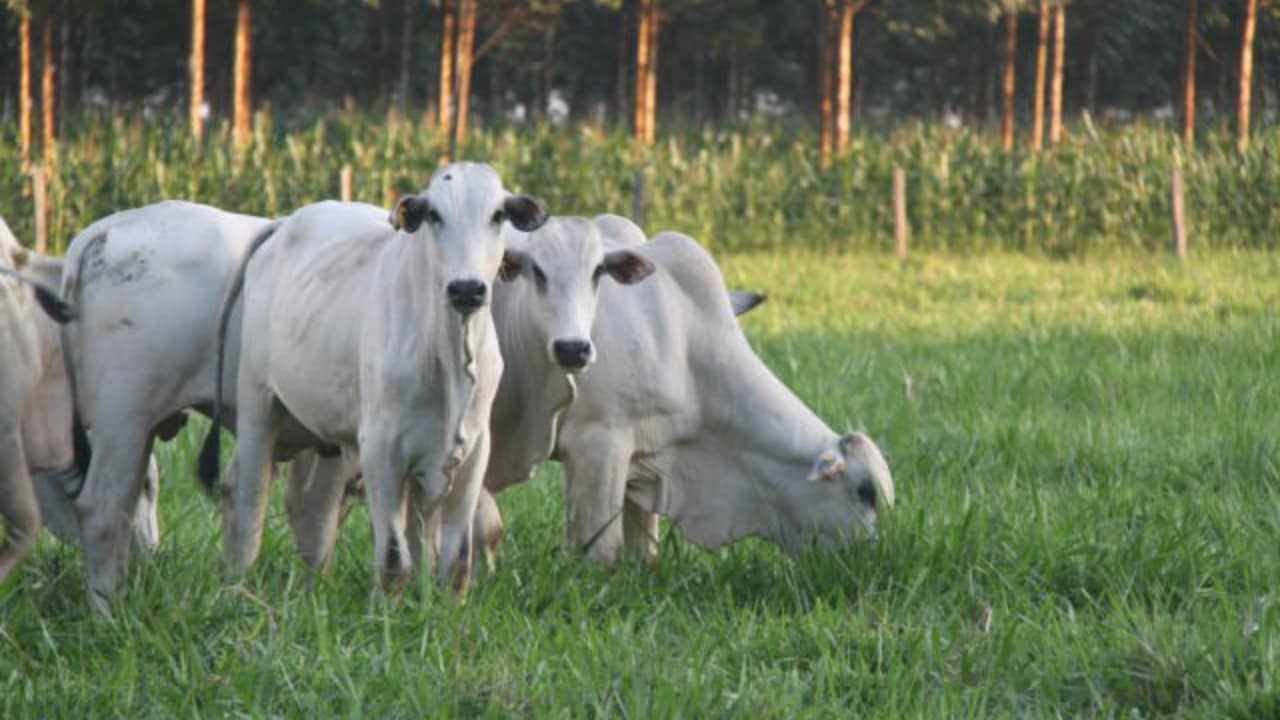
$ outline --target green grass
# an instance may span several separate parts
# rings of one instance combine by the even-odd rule
[[[743,322],[756,347],[775,371],[837,429],[865,428],[882,444],[895,474],[900,505],[884,519],[881,541],[792,560],[757,540],[707,554],[667,531],[658,568],[625,565],[612,575],[586,565],[563,546],[558,469],[544,466],[536,480],[498,497],[510,531],[497,575],[480,578],[464,606],[426,585],[391,603],[372,590],[370,537],[362,507],[349,516],[332,573],[309,592],[276,498],[261,562],[243,587],[224,581],[215,509],[190,477],[196,430],[164,448],[163,546],[157,557],[135,564],[112,622],[90,616],[77,552],[45,540],[0,598],[0,716],[673,717],[1280,717],[1280,282],[1280,256],[1256,253],[1195,255],[1185,266],[1163,256],[1136,254],[1060,262],[1009,255],[921,255],[902,265],[877,254],[737,254],[722,259],[732,286],[768,290],[771,300]]]

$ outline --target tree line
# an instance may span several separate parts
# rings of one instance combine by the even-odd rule
[[[766,114],[798,119],[817,127],[824,161],[848,148],[853,124],[889,125],[906,117],[998,126],[1003,144],[1012,150],[1020,126],[1032,150],[1062,139],[1064,113],[1180,115],[1184,140],[1194,143],[1197,114],[1234,125],[1240,150],[1246,149],[1254,106],[1273,114],[1280,103],[1280,2],[1248,0],[767,0],[5,0],[8,12],[0,13],[0,50],[11,68],[0,81],[4,118],[16,118],[22,157],[30,157],[36,120],[42,161],[51,162],[59,120],[83,108],[133,106],[173,116],[184,106],[192,136],[201,138],[210,115],[229,117],[235,144],[245,143],[254,107],[271,106],[278,116],[304,116],[334,106],[392,109],[417,116],[449,143],[463,140],[474,118],[490,124],[549,116],[628,126],[641,146],[654,142],[659,115],[665,123],[702,125],[741,122]]]

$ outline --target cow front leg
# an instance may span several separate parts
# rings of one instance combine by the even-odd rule
[[[476,510],[490,453],[490,435],[486,430],[479,433],[471,453],[454,471],[454,479],[439,508],[440,520],[438,562],[436,569],[436,579],[442,585],[447,585],[459,596],[464,595],[471,582],[474,555],[473,530]]]
[[[628,556],[653,563],[657,561],[659,553],[659,519],[657,514],[645,511],[639,506],[629,501],[624,501],[622,520],[625,548]]]
[[[374,564],[383,591],[394,595],[402,590],[413,566],[410,546],[406,531],[406,508],[408,496],[407,468],[393,456],[390,444],[376,440],[370,440],[361,445],[360,462],[364,478],[369,512],[374,538]]]
[[[4,432],[0,440],[0,458],[8,459],[0,468],[0,515],[5,521],[3,544],[0,544],[0,582],[3,582],[33,546],[40,527],[40,512],[36,499],[21,442],[16,429]]]
[[[255,563],[260,551],[265,515],[273,468],[272,460],[276,434],[273,409],[274,400],[269,394],[254,392],[241,392],[238,398],[236,424],[237,443],[234,470],[230,483],[229,502],[224,505],[224,562],[232,573],[242,573]]]
[[[141,495],[150,444],[150,422],[132,421],[127,418],[95,423],[93,436],[94,450],[84,488],[75,503],[79,521],[91,603],[96,611],[109,615],[109,600],[115,594],[128,566],[132,540],[132,521]]]
[[[477,503],[472,534],[473,540],[473,545],[483,549],[487,568],[490,573],[495,573],[497,558],[504,533],[504,526],[500,511],[492,494],[486,490],[482,488]]]
[[[578,434],[561,452],[564,467],[566,527],[569,542],[590,560],[611,566],[617,562],[624,545],[624,501],[632,448],[620,439],[607,432]]]
[[[286,512],[302,559],[315,573],[325,572],[331,559],[343,513],[348,481],[353,474],[343,458],[322,458],[312,451],[303,451],[291,462],[285,498]]]

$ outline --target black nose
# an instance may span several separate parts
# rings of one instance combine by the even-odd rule
[[[482,307],[485,303],[487,288],[486,284],[477,280],[458,280],[447,283],[446,292],[450,304],[457,310],[468,312]]]
[[[590,342],[583,340],[555,340],[552,345],[553,352],[558,363],[566,368],[579,369],[586,366],[590,358],[592,348]]]

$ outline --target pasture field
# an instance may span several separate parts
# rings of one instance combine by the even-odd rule
[[[497,574],[481,575],[464,605],[426,584],[391,602],[372,590],[370,534],[362,506],[351,511],[332,571],[309,592],[276,493],[261,562],[242,585],[223,577],[216,506],[199,491],[192,470],[200,423],[163,448],[162,550],[131,568],[127,593],[110,622],[90,616],[77,552],[46,539],[0,594],[0,717],[870,717],[1280,717],[1280,255],[1252,252],[1195,253],[1185,265],[1165,256],[1120,252],[1063,261],[1017,255],[918,254],[904,264],[876,254],[793,251],[720,255],[732,286],[768,291],[770,302],[742,321],[755,346],[775,371],[837,430],[864,428],[882,445],[894,472],[900,504],[883,518],[880,541],[791,559],[758,540],[704,553],[664,526],[662,561],[656,568],[625,564],[612,574],[586,565],[563,545],[558,468],[544,465],[536,480],[498,497],[509,529]]]

